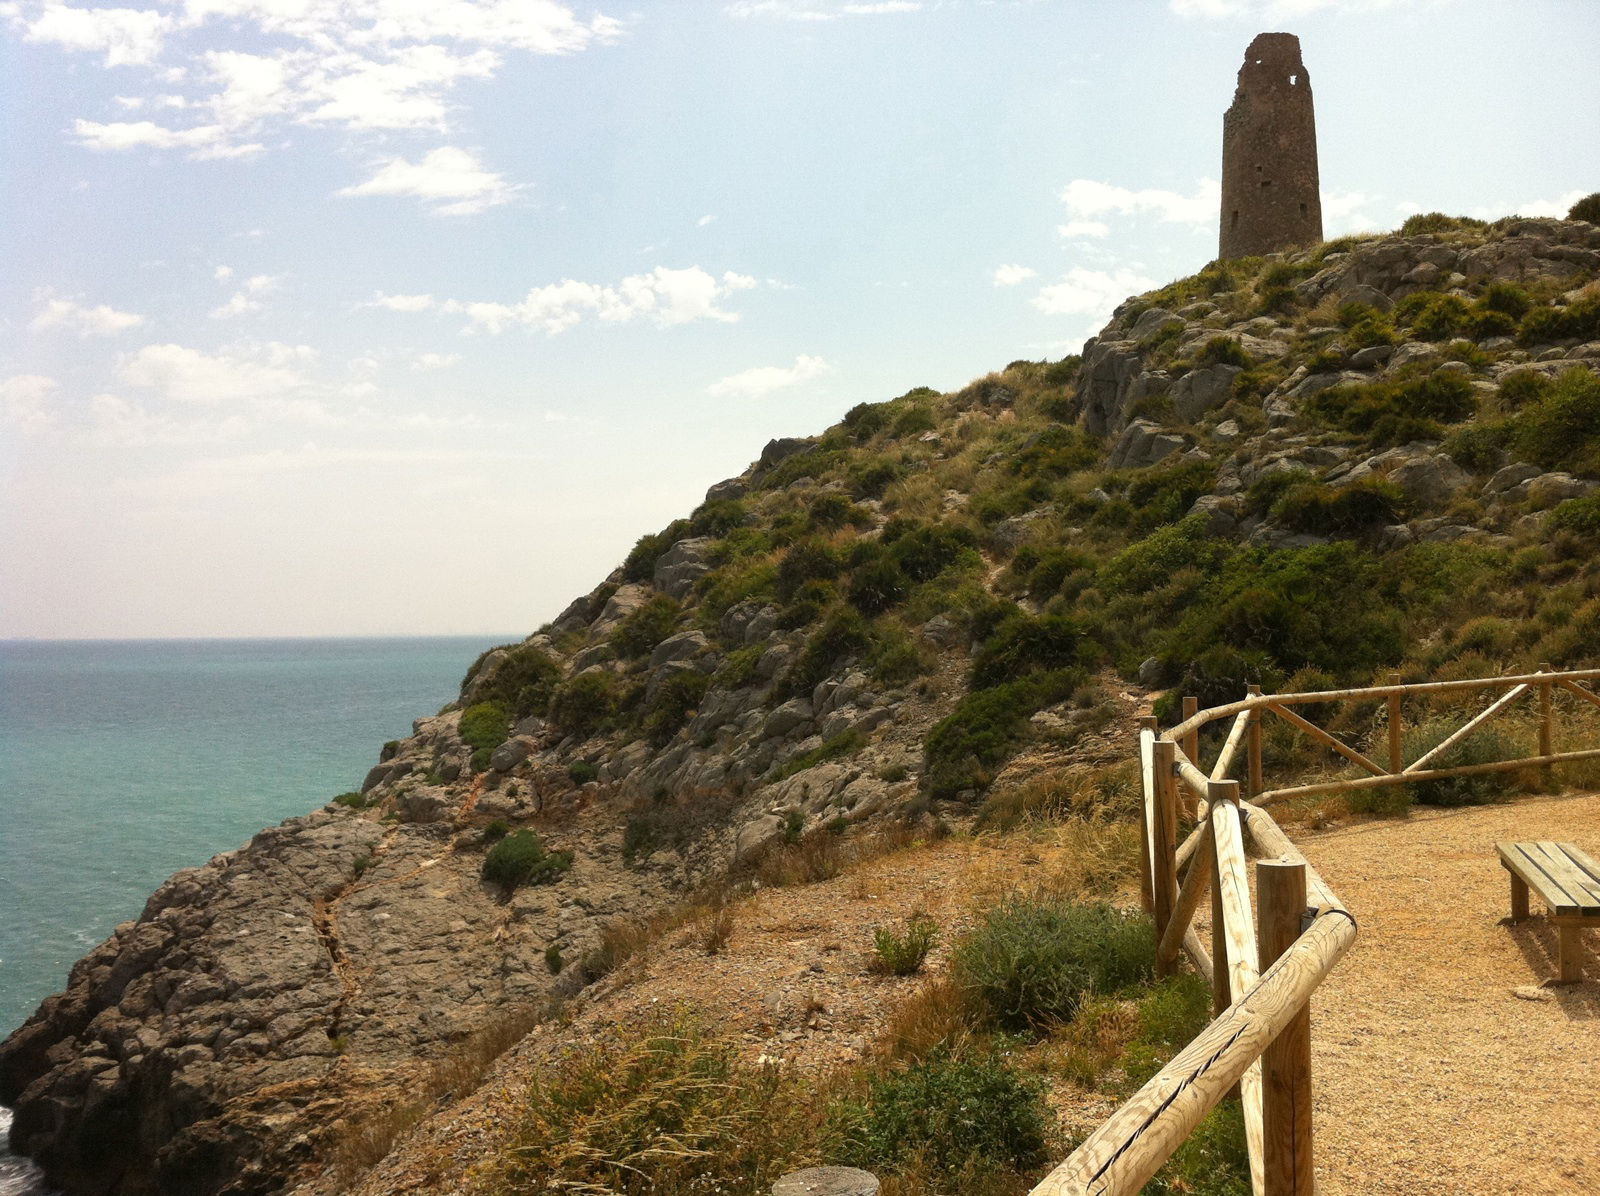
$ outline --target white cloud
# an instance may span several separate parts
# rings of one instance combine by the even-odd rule
[[[381,308],[398,312],[415,313],[431,309],[437,304],[432,294],[387,294],[379,292],[374,299],[361,306]]]
[[[704,319],[733,323],[739,315],[719,308],[718,302],[736,292],[757,286],[756,279],[729,271],[719,279],[696,265],[681,270],[659,267],[646,274],[630,276],[615,284],[605,285],[567,279],[530,290],[519,303],[507,304],[489,301],[446,301],[442,310],[466,315],[471,326],[495,335],[514,324],[543,329],[549,336],[560,333],[591,317],[607,323],[624,323],[643,318],[663,328]]]
[[[832,369],[822,357],[799,355],[790,367],[772,366],[756,367],[724,378],[706,388],[709,395],[717,397],[732,397],[755,398],[764,396],[776,390],[790,387],[817,377]]]
[[[411,366],[412,370],[420,372],[447,368],[456,364],[461,360],[461,354],[444,354],[433,352],[427,352],[416,357]]]
[[[815,22],[835,20],[840,17],[857,16],[893,15],[919,12],[925,5],[919,0],[880,0],[876,2],[830,2],[798,0],[737,0],[726,7],[727,14],[737,18],[763,18],[783,20]]]
[[[175,26],[172,18],[156,11],[121,8],[77,8],[52,0],[47,0],[31,21],[25,22],[24,40],[37,43],[54,43],[68,50],[87,51],[105,51],[105,66],[140,65],[150,63],[161,52],[165,36]]]
[[[1103,271],[1074,268],[1059,282],[1042,287],[1033,301],[1035,307],[1047,314],[1090,316],[1097,320],[1108,318],[1117,305],[1130,295],[1149,290],[1160,284],[1156,281],[1127,268]]]
[[[1574,205],[1590,193],[1579,189],[1575,189],[1553,199],[1535,199],[1512,205],[1500,205],[1475,208],[1469,213],[1479,219],[1496,219],[1509,215],[1517,215],[1525,217],[1541,217],[1564,218]]]
[[[123,380],[131,385],[156,390],[168,398],[185,403],[207,403],[270,397],[294,391],[305,385],[304,377],[288,365],[291,361],[304,360],[310,352],[303,347],[269,344],[254,354],[226,350],[216,356],[172,343],[147,345],[123,363],[120,373]]]
[[[219,265],[215,268],[213,276],[215,281],[225,281],[233,277],[234,271],[232,267],[225,265]]]
[[[1029,267],[1018,265],[1002,265],[993,272],[992,280],[994,287],[1009,287],[1017,285],[1037,275],[1037,271]]]
[[[1073,222],[1093,221],[1097,217],[1113,214],[1129,216],[1152,215],[1165,222],[1210,225],[1216,222],[1220,208],[1220,184],[1214,179],[1199,180],[1195,193],[1188,195],[1157,189],[1133,190],[1094,180],[1078,179],[1067,184],[1060,196]],[[1074,227],[1074,222],[1062,227],[1063,235],[1105,235],[1098,232],[1089,233],[1080,223],[1076,234],[1068,234],[1066,230]]]
[[[56,0],[15,0],[0,7],[28,41],[53,43],[68,51],[104,51],[107,66],[146,68],[152,87],[149,95],[130,94],[121,80],[113,103],[126,112],[150,106],[193,109],[205,115],[190,129],[81,120],[73,130],[81,143],[92,149],[188,149],[195,158],[246,157],[263,150],[260,131],[267,126],[332,123],[351,130],[445,128],[450,124],[450,93],[465,80],[492,78],[503,68],[506,54],[565,55],[615,41],[624,32],[622,22],[604,15],[581,16],[571,6],[551,0],[249,0],[184,0],[180,14],[128,8],[76,9]],[[157,61],[166,49],[190,66],[162,66]]]
[[[24,374],[0,379],[0,417],[6,425],[23,432],[34,432],[46,430],[54,423],[54,412],[47,401],[58,385],[54,379],[42,375]]]
[[[285,276],[260,274],[248,278],[229,300],[209,313],[213,319],[226,319],[262,310],[264,306],[259,297],[277,289]],[[222,266],[217,277],[223,279],[232,275],[232,270]],[[223,268],[228,270],[227,276],[220,273]]]
[[[703,228],[714,222],[717,217],[713,214],[707,214],[700,217],[697,222],[697,227]]]
[[[510,201],[520,188],[505,182],[501,175],[485,169],[473,153],[456,147],[444,146],[431,151],[415,164],[398,157],[380,166],[371,178],[362,183],[341,189],[335,194],[345,197],[385,196],[412,196],[429,203],[436,213],[448,215],[472,214]]]
[[[1324,236],[1329,239],[1349,233],[1377,229],[1376,220],[1365,211],[1367,206],[1378,198],[1365,192],[1353,191],[1349,192],[1325,192],[1321,198],[1321,209],[1323,221]]]
[[[1064,239],[1101,238],[1109,236],[1110,232],[1109,225],[1101,221],[1083,220],[1072,220],[1057,227],[1057,235]]]
[[[195,151],[195,156],[218,147],[227,134],[219,125],[203,125],[181,130],[169,128],[149,121],[99,123],[78,118],[73,123],[73,133],[83,147],[96,151],[117,152],[142,148],[163,149],[186,148]]]
[[[65,328],[76,332],[81,338],[93,335],[110,335],[144,324],[144,316],[116,310],[106,305],[86,306],[69,299],[47,298],[42,308],[28,326],[31,331],[40,331],[55,328]]]

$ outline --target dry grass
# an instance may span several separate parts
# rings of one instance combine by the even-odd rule
[[[903,1000],[889,1016],[874,1047],[874,1053],[890,1060],[922,1059],[941,1045],[955,1052],[972,1040],[978,1012],[965,988],[948,977],[929,981]]]

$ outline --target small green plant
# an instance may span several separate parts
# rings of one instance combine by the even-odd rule
[[[798,754],[787,761],[772,774],[771,780],[781,780],[824,762],[847,757],[861,750],[868,742],[868,737],[861,731],[850,729],[833,736],[811,751]]]
[[[564,964],[562,953],[559,944],[551,943],[544,950],[544,960],[548,971],[553,975],[559,975],[563,968]]]
[[[567,772],[568,777],[574,784],[582,785],[595,780],[598,776],[599,769],[593,762],[585,760],[577,760],[568,765]]]
[[[1515,786],[1515,772],[1499,771],[1420,781],[1411,785],[1413,798],[1418,804],[1451,807],[1485,804],[1500,799]],[[1428,769],[1444,769],[1482,764],[1516,758],[1520,753],[1515,743],[1495,728],[1485,727],[1470,734],[1429,762]],[[1408,762],[1413,762],[1440,744],[1456,729],[1456,724],[1442,720],[1430,720],[1408,730],[1403,739],[1403,755]]]
[[[1195,361],[1200,365],[1221,364],[1231,365],[1249,369],[1255,362],[1241,346],[1237,338],[1224,336],[1218,336],[1210,339],[1196,355]]]
[[[538,836],[526,829],[506,836],[495,843],[485,858],[482,871],[483,880],[501,887],[507,893],[521,886],[552,883],[571,867],[573,856],[567,851],[547,852]]]
[[[494,750],[504,743],[509,734],[511,722],[509,711],[495,702],[482,702],[469,707],[462,713],[458,730],[461,740],[472,749],[471,766],[477,772],[486,770]]]
[[[485,825],[481,833],[480,842],[486,845],[492,845],[505,838],[510,832],[510,826],[505,820],[496,818]]]
[[[894,1168],[915,1161],[948,1180],[955,1176],[1030,1169],[1045,1161],[1051,1122],[1043,1097],[1043,1082],[1017,1072],[1000,1051],[962,1056],[940,1047],[905,1068],[867,1077],[866,1091],[839,1101],[829,1114],[830,1158],[848,1165]]]
[[[367,808],[368,802],[365,794],[355,791],[338,794],[332,799],[332,803],[344,807],[358,810]]]
[[[1600,224],[1600,191],[1586,196],[1576,202],[1567,213],[1567,219],[1587,221],[1592,224]]]
[[[616,682],[613,676],[601,670],[591,670],[571,678],[555,690],[549,709],[549,718],[561,729],[580,738],[588,738],[603,728],[615,713],[617,702]]]
[[[631,865],[637,860],[651,854],[657,846],[655,826],[654,821],[646,817],[634,817],[625,824],[622,846],[622,856],[625,864]]]
[[[1282,526],[1297,532],[1324,535],[1353,535],[1377,526],[1399,522],[1403,517],[1404,495],[1398,486],[1384,479],[1370,477],[1336,487],[1314,482],[1305,482],[1289,487],[1273,505],[1271,514]]]
[[[668,595],[657,594],[627,616],[619,623],[611,638],[612,645],[623,658],[637,658],[649,653],[673,632],[680,612],[679,603]]]
[[[360,878],[370,869],[374,861],[370,853],[363,853],[354,858],[352,865],[355,877]]]
[[[1080,903],[1064,897],[1011,898],[995,908],[954,947],[951,974],[976,997],[994,1026],[1011,1031],[1033,1030],[1072,1020],[1086,995],[1111,993],[1149,978],[1154,968],[1154,941],[1148,917],[1103,903]]]
[[[927,956],[937,942],[938,930],[935,921],[923,915],[913,915],[907,919],[903,935],[892,927],[879,926],[873,931],[875,954],[873,970],[895,976],[909,976],[920,970]]]

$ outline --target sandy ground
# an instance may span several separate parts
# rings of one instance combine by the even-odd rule
[[[1313,1064],[1317,1169],[1321,1196],[1497,1196],[1552,1196],[1600,1192],[1600,931],[1584,931],[1586,980],[1570,987],[1538,987],[1556,973],[1554,929],[1545,925],[1536,896],[1530,921],[1510,927],[1508,879],[1493,850],[1495,840],[1557,838],[1600,854],[1600,795],[1532,798],[1489,808],[1416,812],[1407,820],[1374,822],[1318,833],[1296,830],[1293,838],[1359,920],[1360,938],[1313,1000]]]

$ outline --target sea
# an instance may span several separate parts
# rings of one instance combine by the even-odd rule
[[[172,873],[244,844],[259,829],[313,810],[340,792],[357,789],[385,741],[410,735],[411,723],[455,699],[464,672],[482,650],[521,636],[199,640],[0,641],[0,1039],[22,1023],[44,997],[63,988],[69,967],[121,922],[137,917],[150,893]],[[0,1196],[31,1196],[46,1192],[30,1164],[6,1153],[3,1143],[11,1112],[0,1108]]]

